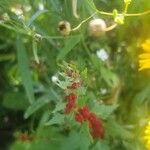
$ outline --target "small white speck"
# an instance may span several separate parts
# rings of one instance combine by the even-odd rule
[[[101,59],[102,61],[106,61],[109,57],[109,56],[105,49],[101,48],[103,49],[98,50],[96,53],[97,57]]]
[[[44,10],[44,6],[43,3],[40,3],[38,4],[39,10]]]
[[[57,76],[55,75],[54,74],[51,78],[52,82],[55,83],[59,80]]]
[[[106,94],[107,93],[107,89],[105,88],[101,88],[100,90],[102,94]]]

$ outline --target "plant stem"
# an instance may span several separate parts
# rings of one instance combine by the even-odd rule
[[[124,15],[128,17],[133,16],[140,16],[150,14],[150,10],[145,11],[140,13],[136,13],[126,14]]]
[[[38,63],[39,65],[40,61],[39,63],[39,58],[37,52],[37,43],[33,40],[32,46],[33,48],[33,52],[34,58],[37,64]]]
[[[94,16],[96,13],[93,14],[84,20],[76,27],[71,30],[74,31],[75,31],[79,29],[83,23],[84,23]]]
[[[117,27],[117,24],[116,23],[110,26],[105,29],[106,32],[110,31]]]

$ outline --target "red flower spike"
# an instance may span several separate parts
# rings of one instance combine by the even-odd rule
[[[69,89],[76,89],[80,87],[80,82],[74,82],[74,84],[73,82],[71,86],[68,86]]]
[[[77,97],[74,93],[70,93],[66,98],[68,101],[67,105],[66,103],[65,113],[70,113],[72,109],[76,107],[76,101]]]
[[[79,113],[78,112],[75,116],[75,120],[78,122],[82,123],[84,120],[83,116]]]
[[[94,139],[100,138],[104,138],[104,129],[102,125],[97,122],[97,125],[92,127],[91,130],[91,134]]]
[[[72,100],[76,100],[77,98],[77,97],[74,93],[70,93],[69,95],[64,98],[69,101]]]
[[[102,123],[102,122],[94,113],[90,112],[89,108],[85,106],[86,107],[79,108],[78,111],[75,116],[75,120],[78,122],[82,123],[84,121],[88,121],[89,123],[89,127],[91,131],[91,134],[94,139],[101,138],[105,137],[104,136],[104,129]]]
[[[80,108],[79,107],[78,111],[83,117],[84,121],[87,121],[89,117],[90,113],[89,108],[85,106],[86,107]]]
[[[89,116],[88,120],[91,124],[91,122],[95,122],[97,120],[97,116],[93,113],[90,113]]]
[[[97,117],[94,113],[91,113],[89,119],[88,118],[89,122],[89,125],[91,129],[91,134],[94,139],[99,138],[103,138],[104,136],[104,129],[102,123],[103,122],[99,119]]]

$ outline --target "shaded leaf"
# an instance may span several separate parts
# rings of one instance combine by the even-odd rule
[[[106,129],[106,130],[112,137],[125,139],[129,139],[133,137],[133,135],[121,125],[116,122],[115,120],[109,119],[107,122],[106,127],[105,125]]]
[[[28,27],[31,26],[31,25],[34,21],[35,20],[42,14],[48,12],[48,10],[40,10],[36,12],[30,19],[27,24]]]
[[[57,57],[57,60],[61,60],[73,49],[76,44],[80,41],[81,37],[79,35],[77,36],[73,36],[69,37],[66,39],[64,48],[60,50],[60,52]]]
[[[11,93],[7,93],[4,95],[3,106],[10,109],[19,110],[23,110],[27,108],[29,104],[24,94],[25,93],[17,92],[9,92]]]
[[[33,85],[30,71],[29,67],[29,63],[27,54],[24,46],[21,40],[21,37],[18,36],[17,39],[17,49],[18,65],[19,69],[22,79],[23,84],[25,88],[27,96],[29,100],[30,104],[32,104],[35,100],[34,96]]]
[[[30,106],[28,108],[25,113],[24,117],[27,118],[38,110],[45,105],[50,102],[50,98],[49,95],[45,95],[43,96],[38,99]]]

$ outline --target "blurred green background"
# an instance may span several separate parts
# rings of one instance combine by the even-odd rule
[[[79,149],[84,150],[88,149],[97,150],[145,150],[145,146],[143,139],[144,129],[150,117],[150,70],[138,71],[138,56],[142,51],[141,45],[146,39],[150,38],[150,14],[133,17],[125,17],[124,24],[118,26],[114,29],[95,39],[89,35],[89,29],[88,24],[92,17],[87,21],[76,31],[67,36],[62,36],[58,29],[58,25],[60,21],[67,20],[73,29],[84,20],[96,11],[90,6],[91,0],[82,0],[78,1],[77,6],[78,19],[73,15],[72,0],[1,0],[0,3],[0,150],[10,149],[11,150],[54,150],[56,149],[75,150]],[[51,77],[55,75],[59,70],[59,66],[63,61],[75,63],[77,68],[81,73],[86,67],[87,73],[87,77],[83,78],[83,83],[87,88],[87,93],[85,98],[91,106],[101,100],[105,105],[104,110],[99,106],[100,113],[106,113],[108,117],[105,120],[106,139],[90,144],[88,139],[84,136],[78,135],[78,130],[74,129],[68,137],[66,133],[67,124],[50,126],[45,127],[44,124],[50,116],[64,96],[63,92],[51,81]],[[121,13],[124,8],[124,0],[94,0],[97,9],[101,11],[112,12],[115,8]],[[146,11],[150,9],[150,1],[146,0],[133,0],[129,6],[128,13],[138,13]],[[95,14],[94,18],[99,18],[104,19],[107,25],[111,25],[114,21],[113,17],[99,14]],[[108,56],[106,61],[101,60],[97,55],[97,51],[104,49]],[[21,140],[26,136],[29,140]],[[72,127],[75,122],[71,121]],[[114,109],[114,105],[119,107]],[[53,136],[54,140],[50,140]],[[80,136],[82,140],[78,140]]]

